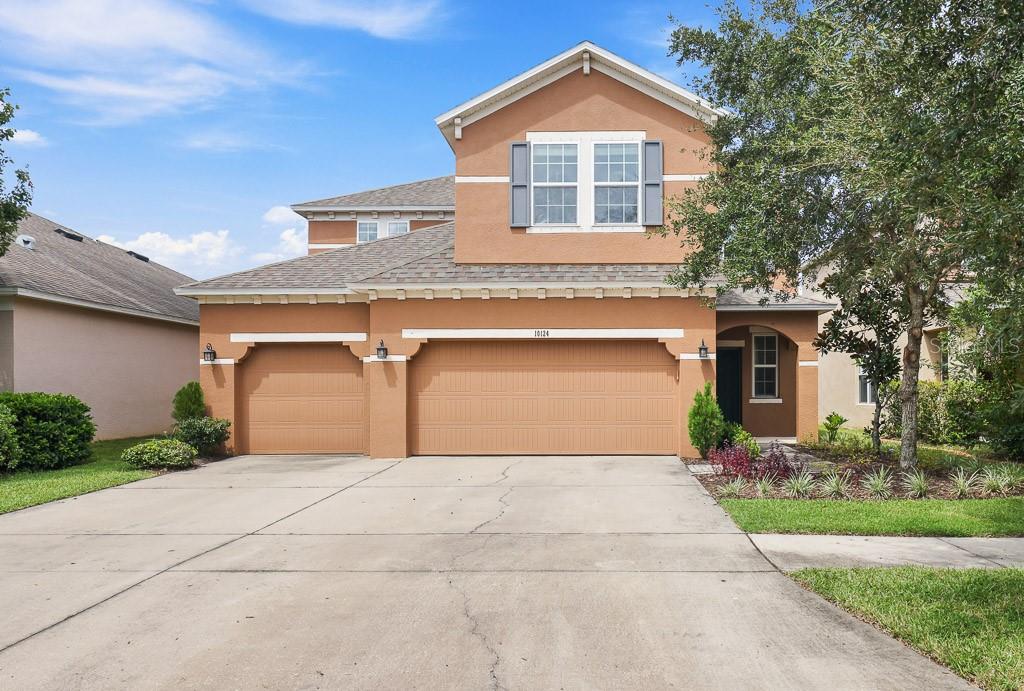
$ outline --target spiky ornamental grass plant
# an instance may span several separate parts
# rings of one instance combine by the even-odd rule
[[[850,475],[848,471],[841,473],[832,470],[820,477],[817,485],[819,493],[824,497],[832,499],[844,499],[849,497],[852,489],[852,483]]]
[[[774,472],[770,472],[762,477],[755,480],[754,483],[755,490],[758,496],[762,498],[766,498],[770,496],[777,480],[777,476]]]
[[[983,469],[981,473],[980,480],[981,485],[984,492],[989,495],[1007,495],[1012,490],[1013,484],[1013,480],[1009,474],[1002,468],[995,466]]]
[[[795,498],[807,498],[811,493],[814,486],[814,481],[811,475],[806,470],[801,472],[786,479],[783,483],[783,488],[790,497]]]
[[[910,498],[926,498],[929,492],[929,483],[926,475],[920,470],[909,472],[902,473],[903,484]]]
[[[862,478],[861,485],[869,494],[874,499],[887,499],[893,497],[892,484],[892,473],[887,467],[883,466],[876,470],[868,473]]]
[[[747,486],[747,480],[741,476],[739,476],[721,486],[721,496],[724,498],[736,498],[740,497]]]
[[[950,480],[953,486],[954,493],[957,499],[963,499],[968,498],[978,485],[978,476],[976,472],[971,472],[967,469],[963,467],[958,467],[950,476]]]

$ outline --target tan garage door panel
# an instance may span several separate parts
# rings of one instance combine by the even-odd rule
[[[345,347],[339,344],[273,344],[258,346],[242,364],[240,427],[247,436],[247,451],[251,453],[362,453],[366,451],[366,395],[361,362]]]
[[[677,453],[677,363],[659,342],[559,341],[465,342],[427,343],[412,362],[410,397],[410,450],[416,454],[472,454]]]

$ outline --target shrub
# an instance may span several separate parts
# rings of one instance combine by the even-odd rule
[[[849,420],[834,410],[825,419],[822,425],[825,432],[826,441],[829,445],[834,444],[839,433],[840,428]]]
[[[872,472],[867,473],[861,480],[862,487],[866,490],[873,499],[889,499],[892,495],[892,473],[887,467],[883,466]]]
[[[790,497],[795,498],[805,498],[809,496],[814,486],[814,481],[811,475],[807,471],[803,471],[798,474],[792,476],[786,479],[783,483],[783,488]]]
[[[6,406],[14,416],[15,437],[19,452],[18,468],[35,470],[66,467],[84,462],[90,458],[91,452],[90,444],[95,433],[95,426],[91,418],[89,407],[74,396],[48,393],[25,393],[3,392],[0,396],[0,405]]]
[[[727,445],[719,449],[715,449],[710,452],[708,460],[714,465],[720,466],[719,473],[726,476],[735,477],[751,478],[753,474],[750,455],[745,448],[731,445]]]
[[[982,382],[962,379],[943,382],[919,381],[918,412],[918,431],[920,440],[927,443],[974,446],[986,431],[986,413],[989,407],[985,405],[990,396],[989,386]],[[902,429],[902,409],[898,394],[898,383],[889,384],[894,395],[889,395],[883,413],[882,434],[894,438],[900,436]]]
[[[203,392],[198,381],[189,381],[174,394],[172,414],[173,418],[179,423],[187,419],[206,417],[206,410]]]
[[[753,435],[741,427],[734,437],[733,445],[745,448],[752,459],[757,459],[761,454],[760,444],[756,440]]]
[[[723,414],[712,391],[712,386],[711,382],[706,382],[704,390],[696,393],[693,405],[688,412],[688,430],[691,443],[697,448],[702,459],[707,459],[709,450],[715,448],[722,436],[725,426],[725,422]]]
[[[189,444],[173,439],[158,439],[141,443],[128,448],[122,454],[122,461],[133,467],[152,469],[156,468],[163,469],[187,468],[193,466],[198,451]]]
[[[742,477],[737,477],[722,486],[720,492],[721,496],[725,498],[736,498],[740,496],[747,486],[747,480]]]
[[[15,469],[20,459],[20,452],[17,441],[16,418],[13,412],[5,405],[0,405],[0,472],[10,471]]]
[[[181,419],[176,427],[173,437],[197,449],[200,454],[208,455],[217,451],[229,437],[229,431],[230,421],[225,419],[205,417]]]
[[[797,469],[786,456],[782,450],[777,444],[773,444],[767,453],[757,458],[753,466],[753,472],[756,477],[764,477],[770,474],[781,479],[785,479],[790,477],[796,473]]]
[[[1009,395],[994,397],[985,408],[985,437],[995,453],[1001,457],[1018,460],[1024,460],[1024,386],[1016,386]]]

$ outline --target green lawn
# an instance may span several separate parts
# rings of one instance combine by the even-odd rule
[[[720,503],[744,531],[754,533],[785,533],[875,535],[946,536],[1024,536],[1024,498],[950,500],[931,499],[921,500],[857,501],[766,499],[721,499]]]
[[[1024,689],[1024,586],[1024,570],[934,569],[919,567],[857,569],[810,569],[794,572],[793,577],[808,588],[878,626],[966,678],[988,689]]]
[[[58,499],[79,495],[93,491],[153,476],[154,471],[129,468],[119,460],[122,452],[125,448],[150,438],[146,437],[93,442],[93,458],[87,463],[62,469],[35,472],[27,471],[0,476],[0,514]]]

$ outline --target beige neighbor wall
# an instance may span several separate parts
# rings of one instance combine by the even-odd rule
[[[153,434],[166,430],[172,425],[171,402],[174,394],[186,381],[198,379],[200,352],[197,327],[57,304],[49,302],[20,298],[15,301],[13,351],[14,371],[13,390],[65,393],[77,396],[90,406],[97,429],[97,439],[106,439]]]
[[[824,420],[833,410],[849,420],[844,426],[853,429],[860,429],[871,425],[875,405],[858,403],[859,389],[859,369],[850,355],[842,353],[829,353],[820,356],[820,375],[819,418]],[[938,331],[927,331],[922,346],[921,366],[919,378],[922,381],[934,381],[940,379],[940,352]],[[898,349],[902,358],[902,350],[906,343],[906,337],[902,335],[898,342]],[[825,313],[819,317],[819,325],[823,326],[830,315]]]

